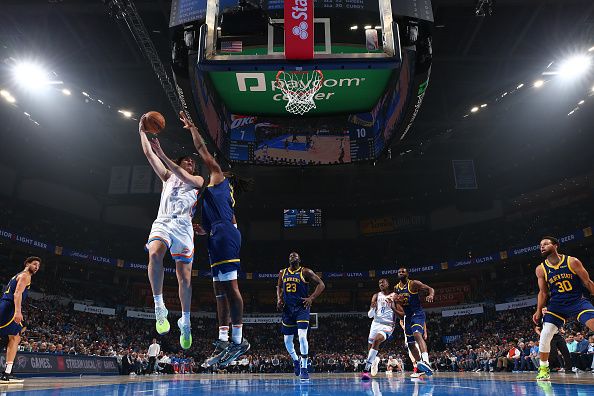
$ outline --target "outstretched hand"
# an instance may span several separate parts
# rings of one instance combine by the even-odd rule
[[[183,128],[186,129],[190,129],[195,127],[195,126],[188,118],[184,111],[180,111],[179,115],[180,119],[184,124]]]
[[[144,122],[146,117],[146,115],[142,115],[139,121],[139,133],[144,132],[146,133],[147,132],[146,129]]]
[[[154,138],[149,140],[150,144],[153,150],[158,157],[162,158],[166,155],[165,154],[162,149],[158,140],[159,139]]]

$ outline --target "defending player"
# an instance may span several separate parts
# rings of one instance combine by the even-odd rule
[[[6,355],[6,364],[5,369],[0,378],[0,383],[21,383],[24,381],[16,378],[12,374],[12,369],[14,361],[21,338],[20,335],[23,329],[23,323],[22,304],[26,300],[30,286],[32,276],[36,274],[41,264],[40,257],[30,256],[24,262],[25,269],[11,278],[0,297],[0,337],[8,336],[8,343]]]
[[[546,380],[550,379],[549,357],[551,345],[551,340],[561,326],[570,318],[576,318],[582,325],[586,325],[590,330],[594,332],[594,307],[585,294],[594,294],[594,285],[582,263],[577,258],[558,254],[559,241],[553,237],[547,236],[542,238],[540,245],[541,256],[546,260],[538,266],[535,271],[539,287],[536,311],[533,316],[533,321],[538,325],[549,293],[550,297],[544,316],[539,345],[540,357],[540,365],[536,380]]]
[[[168,311],[165,306],[162,293],[164,273],[163,260],[168,249],[176,264],[176,273],[179,285],[179,295],[182,311],[182,316],[177,323],[180,330],[180,344],[183,349],[189,349],[192,343],[190,315],[192,290],[191,285],[191,276],[194,248],[194,231],[192,225],[192,220],[197,202],[199,190],[204,185],[204,179],[198,175],[194,175],[195,161],[189,156],[181,158],[175,163],[165,155],[161,149],[158,140],[154,139],[150,142],[144,130],[144,115],[139,122],[139,132],[143,151],[153,169],[162,181],[163,186],[158,214],[156,219],[153,223],[145,249],[149,252],[149,260],[148,273],[155,304],[156,330],[161,335],[168,333],[170,329],[170,325],[167,319]]]
[[[417,280],[410,280],[407,268],[401,267],[398,272],[399,283],[395,286],[394,291],[397,295],[396,302],[402,306],[405,314],[404,321],[404,326],[406,341],[412,354],[416,360],[418,369],[429,375],[433,374],[429,361],[427,347],[426,343],[423,336],[425,331],[425,314],[421,306],[421,301],[419,295],[419,291],[426,291],[428,294],[426,298],[426,302],[432,302],[434,297],[434,289]],[[411,346],[417,342],[420,352],[415,348]]]
[[[373,376],[377,375],[378,369],[378,365],[380,360],[377,356],[380,344],[384,342],[392,333],[394,329],[396,310],[393,304],[393,293],[390,292],[390,286],[387,279],[383,278],[379,280],[379,286],[380,292],[376,293],[372,296],[370,308],[368,312],[368,317],[373,319],[368,338],[368,344],[369,348],[367,360],[362,375],[362,380],[366,381],[370,379],[370,374]]]
[[[196,150],[208,169],[210,180],[203,194],[202,219],[202,226],[208,235],[208,250],[219,319],[219,338],[215,343],[215,349],[211,357],[204,362],[204,366],[208,367],[217,364],[221,367],[225,367],[251,348],[249,342],[243,338],[243,300],[238,285],[237,279],[240,262],[241,235],[238,229],[234,213],[235,200],[229,178],[226,178],[219,164],[207,149],[206,145],[198,130],[182,111],[179,118],[184,124],[184,128],[190,130]],[[228,342],[228,326],[231,321],[232,327],[231,342]]]
[[[301,266],[299,253],[293,252],[289,254],[289,267],[279,271],[277,286],[277,309],[282,311],[282,324],[281,331],[283,335],[286,348],[294,362],[294,372],[303,381],[309,380],[308,368],[308,348],[307,333],[309,324],[310,310],[313,300],[319,296],[325,288],[325,284],[311,269]],[[298,335],[300,348],[301,361],[295,351],[293,340],[295,335]],[[315,284],[315,288],[312,294],[308,297],[308,287],[309,283]]]

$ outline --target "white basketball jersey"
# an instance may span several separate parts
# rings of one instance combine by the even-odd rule
[[[197,200],[199,189],[182,181],[178,177],[173,174],[171,174],[167,181],[163,182],[163,186],[158,214],[158,217],[169,217],[173,216],[180,217],[193,217],[197,203]]]
[[[376,312],[374,320],[377,322],[384,324],[388,324],[392,325],[394,322],[394,312],[391,307],[386,300],[390,297],[392,297],[392,294],[386,296],[380,291],[377,296],[377,303]]]

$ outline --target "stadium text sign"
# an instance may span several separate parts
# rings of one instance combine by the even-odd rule
[[[321,89],[314,97],[317,108],[311,111],[316,114],[348,113],[369,111],[377,102],[384,91],[391,75],[391,70],[379,69],[377,70],[334,70],[324,71],[324,78]],[[264,72],[209,72],[216,89],[229,111],[234,114],[252,115],[263,114],[286,114],[285,106],[287,99],[281,91],[281,82],[276,82],[276,72],[272,71]]]

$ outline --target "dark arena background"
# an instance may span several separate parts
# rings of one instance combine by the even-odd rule
[[[4,0],[0,1],[0,263],[0,394],[5,395],[165,395],[169,394],[282,395],[594,395],[594,308],[590,304],[594,256],[594,3],[589,0]],[[167,124],[158,134],[148,133],[143,113],[161,112]],[[539,342],[546,329],[556,329],[547,369]],[[234,219],[213,217],[213,202],[233,209]],[[161,156],[157,142],[169,158],[187,157],[179,167]],[[163,306],[167,306],[170,331],[163,329]],[[180,112],[198,129],[183,129]],[[228,266],[237,269],[237,281],[226,279]],[[155,282],[164,274],[161,294],[150,285]],[[390,282],[384,294],[378,287],[382,278]],[[183,170],[194,162],[197,178]],[[542,325],[538,306],[548,307]],[[295,251],[302,261],[289,261]],[[236,308],[240,292],[244,307]]]

